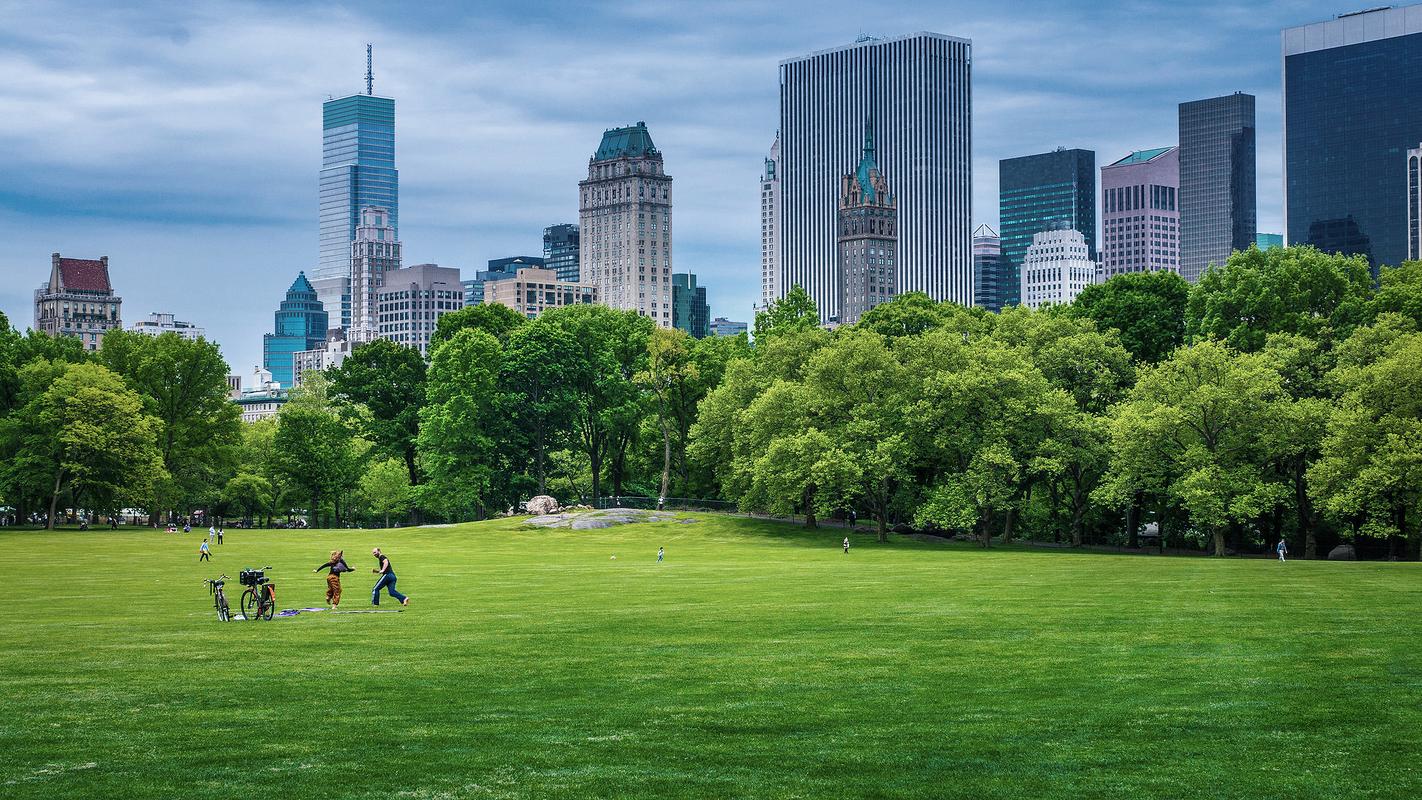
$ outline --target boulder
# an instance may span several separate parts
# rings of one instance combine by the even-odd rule
[[[564,515],[553,514],[555,515],[542,515],[525,520],[524,524],[539,527],[554,527],[566,521],[567,517]]]
[[[598,529],[607,528],[611,527],[614,523],[604,519],[579,518],[573,521],[571,527],[575,530]]]
[[[1331,550],[1327,556],[1327,560],[1350,561],[1356,560],[1356,553],[1354,547],[1349,544],[1340,544]]]
[[[538,515],[548,515],[556,513],[560,507],[556,499],[550,496],[544,495],[540,495],[534,497],[527,501],[525,508],[529,514]]]

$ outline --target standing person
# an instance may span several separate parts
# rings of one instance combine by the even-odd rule
[[[217,532],[217,545],[221,545],[223,541],[223,530],[219,529]]]
[[[848,537],[845,537],[842,542],[843,550],[844,554],[848,554],[850,547],[850,541]]]
[[[1277,544],[1276,547],[1278,558],[1281,563],[1286,561],[1285,556],[1288,551],[1287,545],[1285,540],[1282,537]]]
[[[326,600],[331,609],[335,610],[339,605],[342,589],[340,575],[345,572],[352,571],[343,559],[343,551],[333,550],[330,554],[330,560],[312,571],[319,573],[323,569],[328,569]]]
[[[857,521],[857,514],[852,508],[849,512],[848,517],[849,524],[852,530],[855,529]]]
[[[389,559],[378,547],[371,550],[378,563],[378,568],[371,571],[379,576],[375,585],[372,590],[372,605],[379,606],[380,592],[382,588],[386,588],[390,596],[406,606],[409,604],[409,597],[399,592],[396,588],[396,577]]]
[[[660,564],[663,560],[664,556],[664,548],[660,546],[659,547],[656,561]]]
[[[210,553],[207,540],[203,539],[200,545],[200,562],[205,561],[210,561]]]

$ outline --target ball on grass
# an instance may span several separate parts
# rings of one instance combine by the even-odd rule
[[[611,560],[615,560],[617,556],[613,555],[609,558],[611,558]]]

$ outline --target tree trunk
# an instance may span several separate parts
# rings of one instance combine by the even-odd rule
[[[1142,493],[1138,491],[1133,494],[1131,505],[1127,508],[1126,525],[1129,541],[1134,542],[1138,532],[1142,501]]]
[[[1070,531],[1072,547],[1082,547],[1082,526],[1083,508],[1078,507],[1073,510]]]
[[[1009,544],[1012,540],[1017,513],[1016,508],[1010,508],[1006,511],[1003,532],[1004,545]]]
[[[58,499],[62,485],[63,473],[62,470],[56,474],[53,489],[49,506],[49,513],[47,519],[47,530],[54,530],[55,526],[55,518],[57,511]]]
[[[1215,551],[1214,555],[1217,557],[1223,557],[1225,554],[1225,542],[1224,531],[1217,527],[1212,529],[1213,540]]]
[[[878,541],[885,544],[888,540],[887,535],[887,512],[881,510],[877,516],[878,528]]]
[[[814,529],[818,527],[813,505],[814,501],[815,492],[814,488],[807,488],[802,495],[802,503],[805,514],[805,527],[809,529]]]
[[[664,438],[664,461],[661,480],[659,500],[666,497],[668,493],[671,468],[672,442],[670,428],[663,422],[662,427]]]
[[[992,534],[991,523],[991,510],[985,509],[982,513],[978,523],[980,545],[986,549],[991,546],[991,538]]]

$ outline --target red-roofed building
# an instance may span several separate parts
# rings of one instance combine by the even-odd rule
[[[77,336],[88,350],[99,350],[105,332],[122,328],[120,313],[121,298],[114,293],[109,275],[107,255],[97,260],[66,258],[54,252],[50,280],[35,291],[35,330],[54,336]]]

